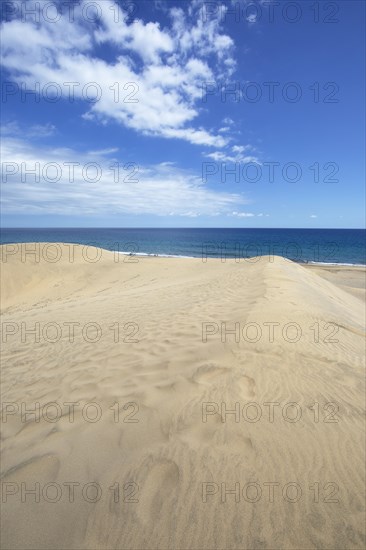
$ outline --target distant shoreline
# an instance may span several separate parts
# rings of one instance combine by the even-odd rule
[[[280,254],[261,254],[256,256],[240,257],[228,254],[224,257],[217,255],[211,255],[203,256],[202,254],[194,256],[190,255],[169,254],[159,253],[134,252],[115,250],[91,244],[76,242],[58,242],[50,241],[40,242],[20,241],[18,242],[0,242],[0,248],[8,246],[18,247],[22,245],[41,245],[49,247],[66,246],[78,246],[97,249],[127,257],[150,258],[156,257],[161,258],[200,259],[205,263],[215,260],[223,263],[234,260],[237,263],[255,263],[254,258],[262,258],[267,256],[274,257],[280,257],[286,260],[291,261],[300,265],[308,266],[329,267],[360,268],[366,268],[366,263],[328,262],[319,262],[311,260],[298,260],[289,258]],[[4,252],[2,252],[0,260],[3,261]],[[12,250],[8,250],[9,256],[13,254]],[[26,253],[31,255],[31,250]]]

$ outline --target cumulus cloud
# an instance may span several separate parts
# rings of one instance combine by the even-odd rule
[[[18,16],[1,23],[2,41],[1,63],[10,74],[12,80],[33,90],[38,85],[42,93],[51,81],[62,91],[62,97],[70,101],[70,97],[88,102],[84,116],[90,120],[105,122],[112,120],[141,134],[186,140],[193,144],[221,148],[228,144],[228,138],[195,124],[200,112],[200,101],[203,82],[230,76],[235,68],[235,61],[233,57],[234,44],[231,38],[222,32],[220,18],[212,18],[208,23],[197,17],[198,3],[193,3],[185,10],[175,7],[169,9],[170,24],[164,29],[155,21],[129,20],[128,13],[119,5],[111,0],[94,0],[95,19],[86,9],[87,0],[82,0],[74,5],[72,21],[59,0],[59,19],[53,21],[41,16],[38,22],[29,18],[22,22]],[[29,0],[26,5],[40,10],[41,3]],[[106,45],[109,54],[101,54]]]

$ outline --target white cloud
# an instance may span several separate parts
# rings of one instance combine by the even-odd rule
[[[174,138],[182,138],[187,140],[194,144],[201,145],[206,145],[218,147],[222,147],[226,145],[228,141],[227,139],[221,136],[216,135],[212,135],[206,131],[202,129],[195,130],[194,128],[188,128],[184,129],[172,129],[166,130],[166,136]]]
[[[310,218],[317,218],[318,216],[314,214],[310,215]]]
[[[232,151],[235,153],[237,153],[241,154],[248,151],[252,151],[255,150],[253,146],[251,145],[239,146],[235,145],[232,147]]]
[[[21,131],[20,127],[18,123],[14,121],[1,125],[1,134],[5,136],[8,135],[20,135]]]
[[[215,151],[211,153],[204,153],[205,157],[213,159],[215,162],[246,163],[255,163],[260,164],[258,157],[254,155],[245,155],[246,152],[251,151],[255,151],[255,149],[252,145],[248,145],[242,146],[235,145],[231,147],[232,154],[221,151]]]
[[[2,170],[2,210],[4,214],[15,213],[61,214],[68,215],[78,213],[79,216],[109,214],[150,214],[165,216],[172,212],[177,216],[184,216],[188,217],[225,215],[232,212],[234,208],[241,207],[249,201],[241,194],[210,190],[202,184],[201,178],[191,172],[177,168],[172,162],[166,162],[151,166],[140,166],[129,164],[130,160],[113,157],[114,149],[86,152],[65,148],[49,149],[17,137],[4,137],[1,144]],[[35,178],[34,173],[35,167],[40,178]]]
[[[92,151],[89,152],[90,155],[102,156],[116,153],[120,149],[116,148],[106,148],[108,149],[104,149]]]
[[[253,217],[256,215],[252,213],[241,212],[233,211],[231,215],[235,217]]]
[[[56,127],[49,123],[48,124],[42,125],[35,125],[31,126],[25,134],[29,137],[38,137],[40,138],[53,136],[56,132]]]
[[[246,16],[246,20],[249,22],[247,23],[253,24],[257,22],[257,15],[255,14],[250,14],[250,16],[249,14],[247,18]]]
[[[18,122],[13,121],[8,123],[1,126],[1,134],[5,136],[19,136],[31,138],[39,138],[50,137],[56,133],[56,127],[49,123],[42,125],[39,124],[26,127],[27,126],[20,126]]]
[[[206,22],[196,18],[198,6],[193,3],[186,12],[179,8],[170,8],[169,13],[171,25],[162,29],[157,22],[137,20],[130,23],[126,21],[126,14],[120,6],[111,0],[95,0],[93,4],[101,16],[98,24],[88,20],[83,10],[88,0],[81,0],[73,9],[74,21],[70,22],[65,12],[58,21],[46,21],[42,16],[38,24],[31,19],[23,22],[18,19],[2,22],[2,65],[10,72],[12,80],[33,90],[38,82],[42,94],[51,81],[62,91],[62,97],[70,101],[70,94],[79,100],[90,98],[94,89],[97,101],[90,103],[83,117],[105,123],[112,120],[143,134],[182,139],[194,144],[221,148],[228,143],[227,138],[200,127],[196,128],[193,123],[200,114],[199,101],[202,95],[202,82],[230,76],[235,66],[233,55],[234,44],[231,38],[222,32],[219,17]],[[114,59],[101,57],[99,46],[109,45],[115,54]],[[28,5],[36,5],[33,0],[29,0]],[[93,89],[90,83],[96,83]]]

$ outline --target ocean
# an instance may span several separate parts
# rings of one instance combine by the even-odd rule
[[[362,229],[256,229],[240,228],[236,229],[220,228],[215,229],[191,228],[187,229],[147,228],[130,229],[120,228],[2,228],[0,234],[0,243],[55,242],[73,243],[91,246],[123,253],[142,255],[152,255],[182,257],[199,257],[206,261],[212,258],[219,258],[223,261],[234,259],[238,261],[253,261],[254,257],[262,255],[279,255],[300,263],[305,262],[327,264],[366,265],[366,231]]]

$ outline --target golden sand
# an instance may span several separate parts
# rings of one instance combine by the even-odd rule
[[[262,257],[250,262],[151,257],[125,257],[104,251],[96,263],[87,261],[79,245],[71,262],[66,245],[59,245],[62,255],[56,262],[13,254],[2,261],[2,507],[2,548],[7,549],[310,549],[315,548],[338,549],[364,548],[365,542],[364,474],[365,454],[364,386],[365,270],[360,268],[305,267],[279,257]]]

